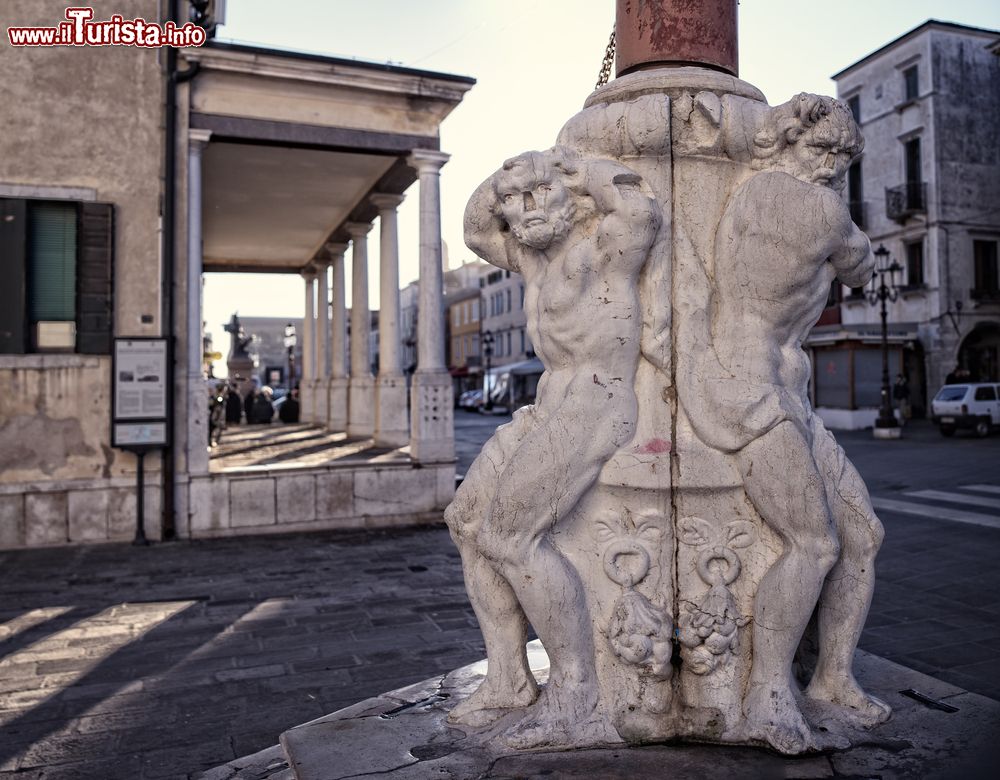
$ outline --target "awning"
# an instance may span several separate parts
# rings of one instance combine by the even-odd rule
[[[849,341],[860,342],[864,344],[881,345],[881,325],[876,323],[860,323],[847,325],[841,324],[817,327],[812,330],[802,346],[809,347],[827,346]],[[905,344],[918,341],[918,328],[916,323],[901,323],[895,324],[889,323],[887,330],[887,341],[891,344]]]

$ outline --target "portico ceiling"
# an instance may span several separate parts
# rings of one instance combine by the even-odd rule
[[[205,149],[203,167],[203,210],[204,266],[206,271],[245,271],[297,272],[310,261],[328,238],[347,218],[354,208],[396,162],[397,158],[389,155],[363,154],[273,145],[212,141]]]

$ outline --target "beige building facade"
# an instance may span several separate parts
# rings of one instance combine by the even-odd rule
[[[0,247],[17,283],[5,289],[0,329],[0,548],[129,539],[136,524],[136,455],[111,445],[112,344],[116,337],[165,337],[171,346],[167,447],[146,456],[145,529],[147,536],[184,538],[412,521],[446,505],[454,488],[451,422],[432,410],[450,391],[450,380],[437,341],[443,342],[443,323],[429,316],[418,341],[413,421],[408,419],[397,350],[381,350],[378,376],[356,377],[356,407],[383,408],[380,419],[395,446],[405,446],[391,465],[339,464],[317,473],[217,474],[209,466],[201,317],[201,276],[205,271],[301,273],[308,307],[303,333],[303,409],[315,425],[337,427],[331,402],[337,382],[346,383],[346,310],[343,305],[343,265],[349,256],[357,286],[371,261],[380,263],[384,280],[396,268],[395,207],[410,187],[422,203],[420,296],[428,311],[441,307],[441,256],[438,171],[448,158],[439,148],[439,125],[474,82],[458,76],[213,42],[176,52],[121,46],[0,47],[7,132],[0,136],[0,204],[5,212]],[[54,25],[65,18],[65,4],[17,0],[4,6],[6,24]],[[417,496],[409,513],[375,499],[390,483]],[[381,335],[399,328],[397,291],[383,290]],[[129,15],[157,20],[165,4],[153,0],[129,3]],[[382,257],[368,259],[365,236],[376,225],[382,232]],[[274,510],[290,490],[304,502],[291,517]],[[121,3],[94,2],[95,20],[122,13]],[[188,19],[187,3],[179,2],[177,19]]]

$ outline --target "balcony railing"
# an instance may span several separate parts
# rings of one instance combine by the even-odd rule
[[[852,221],[861,229],[864,230],[866,226],[866,205],[864,201],[850,201],[848,204]]]
[[[886,189],[886,211],[888,218],[902,222],[914,214],[926,212],[926,184],[922,182],[909,182],[895,187]]]

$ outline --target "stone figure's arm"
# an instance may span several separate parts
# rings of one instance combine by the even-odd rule
[[[626,264],[641,267],[660,227],[661,215],[656,201],[641,190],[642,179],[638,174],[623,168],[620,164],[609,161],[597,161],[588,164],[584,184],[586,191],[593,199],[598,212],[602,215],[599,231],[602,243],[611,242],[618,244],[622,252],[619,256]]]
[[[509,227],[494,209],[496,198],[492,176],[477,188],[467,204],[464,216],[464,236],[466,245],[486,262],[498,267],[517,272],[521,271],[518,253],[511,240]]]
[[[822,201],[825,219],[832,229],[831,233],[835,244],[829,258],[836,271],[838,281],[850,287],[861,287],[871,279],[875,265],[875,261],[868,238],[852,221],[846,204],[831,190],[824,190]]]

